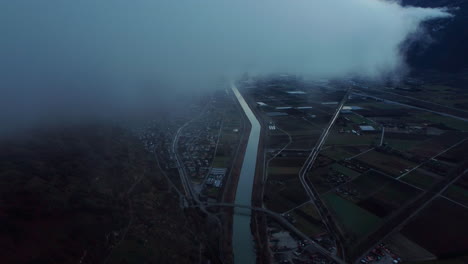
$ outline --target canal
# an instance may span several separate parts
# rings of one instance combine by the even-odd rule
[[[236,192],[235,203],[243,205],[251,205],[252,192],[255,173],[260,133],[260,124],[252,111],[238,90],[235,84],[231,84],[231,88],[240,104],[251,125],[251,128],[246,149]],[[246,264],[255,263],[256,257],[254,244],[250,226],[251,218],[251,209],[237,208],[235,210],[233,222],[233,240],[234,262],[237,264]]]

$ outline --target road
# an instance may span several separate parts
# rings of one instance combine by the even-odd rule
[[[334,239],[337,245],[337,249],[340,248],[342,249],[341,256],[346,260],[343,244],[341,241],[339,233],[336,229],[333,223],[330,215],[327,208],[321,200],[318,193],[312,186],[308,184],[308,180],[306,177],[308,172],[312,167],[321,149],[327,138],[330,131],[338,117],[343,107],[346,102],[351,89],[350,87],[345,94],[342,100],[335,111],[329,123],[321,135],[315,147],[311,152],[299,173],[300,180],[310,199],[314,204],[318,211],[329,233]]]

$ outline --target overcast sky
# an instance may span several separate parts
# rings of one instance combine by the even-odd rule
[[[124,108],[140,100],[143,94],[152,94],[161,97],[174,91],[185,91],[193,93],[212,87],[215,80],[222,76],[234,77],[242,73],[290,73],[321,78],[339,78],[354,75],[373,78],[385,74],[397,72],[404,66],[404,56],[398,48],[403,41],[418,31],[421,21],[449,16],[443,10],[403,7],[392,1],[364,0],[118,0],[2,0],[0,6],[0,122],[42,118],[57,112],[105,111],[102,109]]]

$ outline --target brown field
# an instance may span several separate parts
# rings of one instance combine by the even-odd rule
[[[270,167],[301,167],[303,164],[306,158],[300,157],[301,158],[291,157],[278,157],[270,161]]]
[[[449,198],[466,206],[468,206],[468,189],[464,187],[460,186],[456,184],[452,184],[444,193],[444,195]]]
[[[318,236],[326,232],[326,229],[322,222],[318,212],[313,204],[308,203],[296,209],[292,213],[292,215],[297,222],[294,225],[308,236],[313,237]]]
[[[468,231],[468,210],[443,198],[437,198],[427,207],[420,212],[418,216],[414,219],[402,229],[402,234],[408,238],[431,252],[439,257],[450,257],[468,251],[468,241],[467,237]]]
[[[395,177],[400,175],[406,169],[410,169],[416,166],[417,164],[399,157],[381,152],[379,152],[374,150],[357,157],[357,160],[367,164],[367,165],[390,175]]]
[[[432,185],[438,181],[439,180],[431,175],[433,174],[429,172],[420,168],[419,168],[399,179],[401,180],[418,187],[423,189],[427,189],[432,186]]]
[[[408,151],[422,157],[429,158],[436,155],[446,149],[460,141],[468,135],[466,133],[458,132],[446,132],[446,133],[426,141],[420,143],[415,146]]]
[[[278,213],[282,213],[291,209],[305,202],[308,198],[298,178],[293,179],[281,182],[268,180],[265,189],[264,202],[267,208]]]
[[[331,146],[322,150],[321,154],[333,159],[336,161],[341,160],[347,158],[349,158],[369,149],[369,147],[364,145],[365,146]]]
[[[411,261],[424,260],[433,259],[437,258],[433,254],[412,241],[407,238],[400,233],[397,233],[392,235],[387,239],[386,243],[388,248],[394,252],[399,256],[406,261]]]
[[[289,149],[310,149],[314,147],[316,143],[320,136],[320,133],[315,132],[311,132],[304,135],[293,135],[292,138],[292,143],[286,148]]]
[[[409,202],[417,196],[421,191],[403,183],[391,179],[388,183],[384,184],[380,187],[374,192],[371,191],[372,195],[359,203],[360,206],[380,217],[385,217]]]

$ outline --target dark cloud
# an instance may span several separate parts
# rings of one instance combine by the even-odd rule
[[[291,1],[271,0],[206,0],[202,1],[188,0],[173,1],[165,0],[111,0],[107,1],[85,0],[76,1],[66,0],[11,0],[0,3],[0,33],[2,37],[0,44],[0,122],[39,120],[60,114],[68,115],[93,114],[126,110],[139,105],[143,100],[163,98],[180,93],[194,93],[211,88],[220,77],[234,77],[245,72],[264,74],[279,72],[292,73],[321,78],[337,78],[355,75],[372,78],[388,73],[396,72],[404,66],[404,57],[399,48],[400,44],[417,31],[422,21],[450,16],[444,10],[408,7],[402,7],[396,2],[373,0],[295,0]]]

